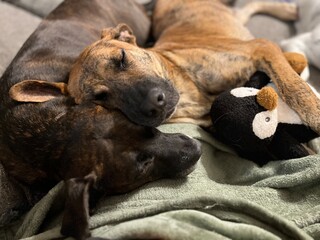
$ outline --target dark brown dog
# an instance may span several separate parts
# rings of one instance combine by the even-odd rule
[[[0,103],[0,159],[9,175],[22,184],[27,186],[34,192],[44,193],[60,180],[68,180],[66,207],[61,233],[83,240],[89,235],[88,226],[88,204],[89,192],[93,191],[108,194],[122,193],[133,189],[147,182],[166,177],[184,176],[192,170],[200,155],[200,148],[197,142],[181,134],[164,134],[153,128],[134,125],[118,110],[108,110],[92,103],[76,105],[72,98],[65,97],[67,76],[73,62],[85,46],[100,38],[100,28],[109,27],[126,20],[139,34],[138,41],[142,44],[148,36],[149,22],[140,6],[130,0],[115,1],[111,0],[66,0],[44,20],[24,45],[1,78]]]
[[[121,110],[134,122],[145,125],[153,126],[164,122],[189,122],[205,126],[210,126],[209,110],[212,102],[218,94],[227,89],[242,86],[256,71],[261,71],[267,74],[279,88],[281,96],[300,116],[316,132],[320,133],[320,101],[307,85],[291,67],[278,46],[271,42],[261,39],[254,39],[243,24],[253,13],[260,12],[270,14],[285,20],[293,20],[297,15],[296,9],[292,4],[271,2],[267,3],[254,3],[238,11],[233,11],[217,0],[158,0],[154,9],[153,22],[153,33],[156,40],[155,46],[149,49],[143,49],[135,45],[134,39],[129,28],[122,25],[114,29],[105,30],[102,39],[87,48],[82,54],[72,70],[69,81],[69,91],[78,104],[89,100],[109,108],[113,107]],[[178,92],[180,97],[178,102],[176,94],[171,94],[163,86],[169,81],[174,85]],[[155,95],[143,88],[150,84],[157,90]],[[121,39],[117,36],[127,36]]]
[[[114,110],[108,110],[93,104],[75,105],[72,99],[65,97],[57,97],[49,101],[42,103],[38,106],[34,104],[22,104],[6,114],[10,116],[9,124],[3,123],[6,148],[0,150],[5,157],[2,162],[11,176],[35,190],[46,191],[60,180],[69,180],[67,194],[66,211],[62,227],[62,233],[79,239],[88,236],[88,202],[89,190],[109,195],[127,192],[148,182],[163,178],[182,177],[191,172],[200,156],[200,147],[197,142],[181,134],[164,134],[154,128],[141,126],[131,123],[121,112]],[[42,97],[44,93],[53,91],[57,93],[61,90],[56,89],[46,82],[26,81],[15,85],[11,90],[11,94],[16,95],[22,94],[26,96],[31,92],[33,98],[37,93]]]

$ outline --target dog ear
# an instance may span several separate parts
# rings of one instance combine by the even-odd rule
[[[89,195],[90,189],[95,182],[97,177],[95,173],[91,171],[91,173],[82,178],[73,178],[66,181],[66,199],[64,213],[62,221],[61,232],[64,236],[70,236],[76,239],[85,239],[90,237],[89,224]]]
[[[101,39],[112,40],[110,39],[115,39],[117,40],[126,42],[131,44],[136,45],[136,39],[131,28],[127,25],[123,23],[122,24],[118,24],[116,27],[112,28],[106,28],[102,30],[101,35]]]
[[[45,102],[57,97],[67,95],[68,93],[66,84],[61,82],[57,83],[37,80],[25,80],[18,83],[11,87],[9,93],[10,97],[15,100],[19,102]]]

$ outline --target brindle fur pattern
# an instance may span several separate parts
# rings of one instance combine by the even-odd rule
[[[180,97],[174,113],[168,118],[162,118],[169,114],[155,115],[153,123],[170,122],[189,122],[205,126],[211,125],[208,115],[211,103],[218,94],[225,90],[243,85],[255,72],[260,71],[264,72],[272,79],[279,89],[281,97],[300,115],[302,119],[316,131],[320,133],[319,115],[320,111],[320,101],[313,93],[309,87],[292,68],[277,45],[264,39],[254,39],[243,24],[253,14],[259,12],[271,14],[284,20],[293,20],[297,15],[296,7],[289,3],[255,3],[235,12],[217,0],[158,0],[155,6],[153,17],[153,32],[156,42],[152,48],[143,49],[132,44],[120,41],[110,36],[102,39],[86,49],[85,54],[81,55],[70,76],[69,90],[78,102],[95,99],[93,92],[104,86],[108,97],[103,101],[95,101],[103,106],[114,107],[119,109],[130,116],[126,109],[128,106],[118,106],[112,103],[119,100],[112,95],[114,85],[110,78],[118,79],[124,85],[132,86],[141,79],[150,78],[164,82],[168,80],[172,82]],[[111,63],[112,59],[129,62],[122,70],[117,73]],[[135,122],[146,125],[150,123],[144,115],[137,118],[130,118]],[[129,101],[130,109],[140,112],[140,106],[133,101]],[[170,112],[172,105],[163,108],[163,112]],[[164,91],[167,97],[173,92]],[[118,78],[117,75],[126,76],[125,78]],[[134,75],[134,79],[125,75]],[[125,51],[125,58],[120,54]],[[90,85],[93,80],[96,84]]]

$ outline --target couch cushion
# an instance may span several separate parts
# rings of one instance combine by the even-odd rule
[[[4,2],[0,2],[0,13],[1,11],[0,20],[1,31],[0,40],[0,76],[18,51],[25,41],[29,35],[33,32],[40,22],[40,18],[14,6]]]
[[[40,0],[42,1],[36,0],[4,0],[6,1],[16,5],[27,10],[28,10],[33,13],[42,17],[46,16],[49,12],[50,12],[59,4],[64,0]]]
[[[4,0],[6,1],[16,5],[29,11],[41,17],[44,17],[50,13],[54,8],[60,4],[63,0],[40,0],[42,1],[36,0]],[[135,0],[138,2],[142,4],[144,4],[149,2],[152,0]]]

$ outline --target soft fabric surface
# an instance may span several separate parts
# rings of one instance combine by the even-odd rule
[[[26,206],[27,208],[26,202],[27,202],[21,189],[19,189],[17,185],[9,178],[8,177],[4,170],[2,165],[0,163],[0,197],[1,201],[0,210],[0,227],[5,225],[21,215],[22,213],[26,211]]]
[[[102,236],[111,238],[148,239],[156,238],[173,239],[296,239],[305,239],[320,238],[320,190],[319,186],[320,178],[320,154],[299,159],[271,162],[261,168],[252,163],[233,154],[230,150],[213,139],[208,133],[193,124],[172,124],[159,127],[164,132],[181,132],[198,139],[202,142],[203,154],[194,172],[184,179],[161,180],[146,185],[131,193],[102,199],[95,214],[90,219],[90,227],[94,236]],[[61,208],[63,201],[60,194],[64,183],[60,183],[30,211],[16,232],[16,238],[30,237],[35,240],[46,239],[53,239],[59,236],[59,224],[61,217],[47,217],[50,208]],[[10,240],[14,231],[8,228],[6,234]],[[39,235],[35,236],[40,231],[45,231]]]
[[[51,11],[59,4],[64,0],[40,0],[42,1],[36,0],[4,0],[22,8],[26,9],[35,14],[39,16],[44,17]]]
[[[27,38],[34,30],[38,25],[40,23],[41,19],[29,13],[4,2],[0,2],[0,27],[1,31],[0,40],[0,76],[2,74],[11,61]]]

